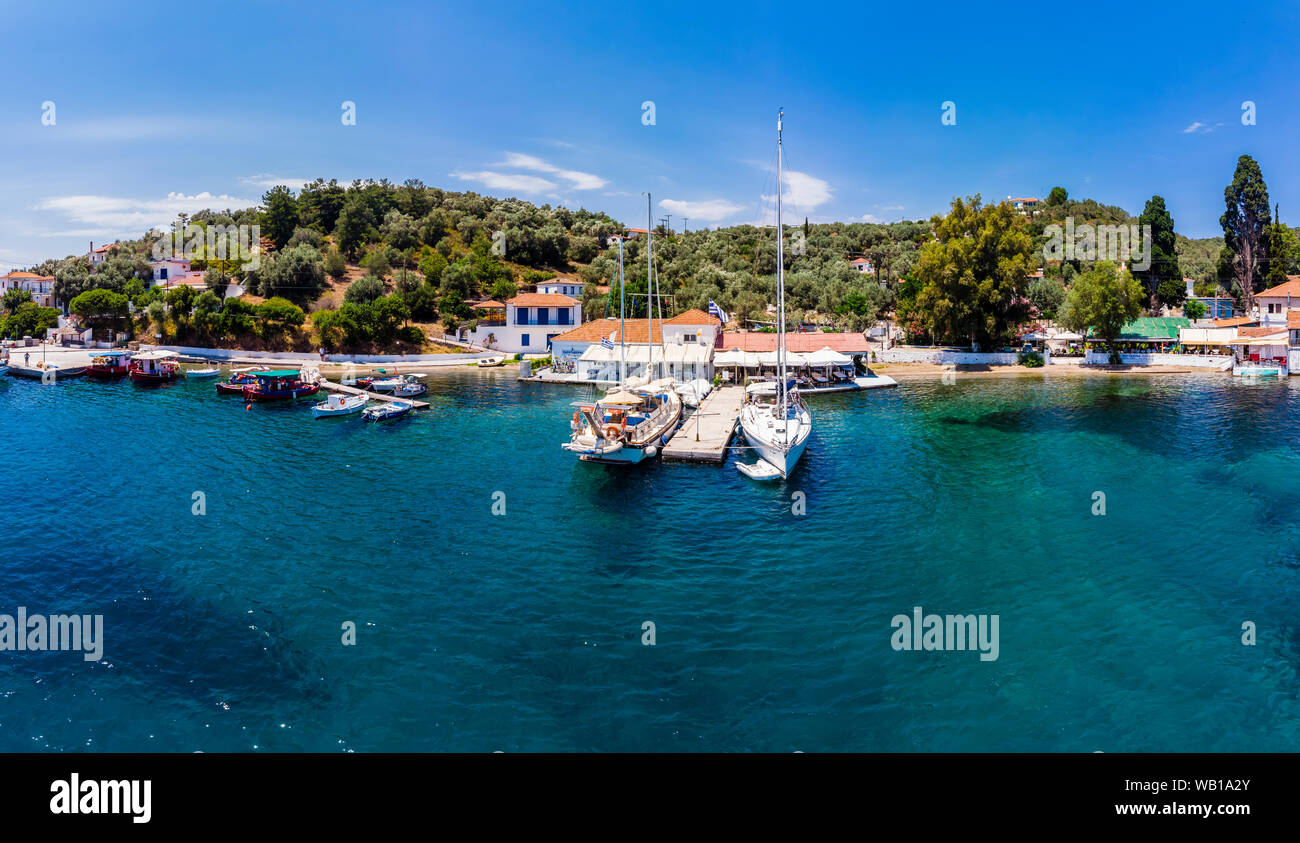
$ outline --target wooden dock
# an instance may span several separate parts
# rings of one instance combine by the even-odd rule
[[[743,386],[724,386],[712,391],[691,416],[677,431],[662,450],[662,458],[670,460],[723,463],[728,453],[728,446],[734,433],[743,403],[745,391]]]
[[[426,402],[418,401],[406,398],[401,398],[381,393],[367,391],[333,382],[322,377],[319,381],[319,385],[326,390],[354,395],[364,395],[378,401],[411,403],[415,410],[427,409],[430,405]]]

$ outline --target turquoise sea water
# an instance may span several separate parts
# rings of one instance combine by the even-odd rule
[[[658,464],[621,469],[580,464],[562,450],[575,389],[522,384],[503,372],[432,377],[431,411],[391,425],[311,418],[307,401],[255,406],[215,395],[210,381],[154,388],[80,381],[49,385],[0,378],[5,448],[0,467],[0,613],[103,613],[106,657],[88,664],[77,653],[0,653],[0,751],[407,751],[1294,750],[1300,745],[1300,527],[1300,456],[1295,432],[1300,383],[1248,385],[1223,377],[1006,378],[904,381],[899,389],[810,398],[817,429],[799,468],[787,484],[757,484],[728,467]],[[890,619],[919,605],[927,612],[1000,615],[1000,658],[982,663],[975,652],[894,652]],[[343,622],[357,623],[358,646],[341,645]],[[1241,624],[1256,623],[1259,644],[1243,647]],[[656,646],[641,645],[643,621],[656,624]],[[792,492],[805,493],[807,515],[791,514]],[[193,492],[206,494],[206,515],[192,515]],[[1091,514],[1096,491],[1106,494],[1106,515]],[[504,492],[506,515],[493,515],[494,492]]]

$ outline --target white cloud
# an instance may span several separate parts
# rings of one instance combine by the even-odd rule
[[[1181,133],[1197,133],[1202,134],[1212,132],[1213,128],[1199,121],[1195,121],[1185,128]]]
[[[308,179],[278,176],[270,174],[257,174],[252,176],[242,177],[240,181],[251,186],[269,189],[276,186],[282,185],[296,191],[301,190],[303,186],[315,180]]]
[[[722,199],[702,200],[694,201],[686,200],[664,199],[659,202],[660,207],[676,215],[698,221],[715,223],[734,215],[743,210],[743,207]]]
[[[832,195],[828,182],[808,174],[796,171],[785,171],[784,176],[783,202],[799,210],[809,211],[830,200]],[[775,202],[775,196],[764,196],[765,202]]]
[[[884,212],[900,211],[904,210],[905,206],[901,205],[876,205],[875,207]]]
[[[607,184],[607,180],[594,174],[573,170],[564,169],[535,156],[519,153],[507,152],[505,161],[496,165],[551,174],[571,182],[572,189],[579,190],[599,189]]]
[[[79,226],[78,233],[86,237],[92,233],[98,236],[136,236],[152,228],[165,228],[173,222],[179,213],[191,214],[197,211],[210,208],[216,210],[248,208],[258,204],[258,200],[247,199],[221,194],[216,196],[206,191],[192,195],[176,192],[169,193],[164,199],[145,199],[91,195],[76,195],[50,198],[35,204],[35,210],[58,213]]]
[[[510,174],[487,170],[466,172],[462,171],[453,171],[450,176],[464,180],[480,182],[487,187],[499,190],[517,191],[529,193],[544,193],[556,189],[555,183],[539,177],[521,174]]]

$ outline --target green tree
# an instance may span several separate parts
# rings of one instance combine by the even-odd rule
[[[1143,289],[1127,270],[1120,270],[1110,261],[1102,261],[1078,278],[1069,290],[1058,321],[1071,330],[1087,335],[1089,328],[1109,346],[1111,363],[1119,363],[1120,359],[1114,344],[1124,325],[1139,317],[1145,297]]]
[[[1202,302],[1195,299],[1187,299],[1184,304],[1184,316],[1190,320],[1204,319],[1208,312],[1208,307]]]
[[[264,264],[259,273],[261,295],[267,298],[280,296],[296,301],[310,301],[318,297],[325,287],[325,277],[322,260],[319,252],[309,245],[303,244],[279,253],[269,265]]]
[[[31,292],[25,289],[19,288],[14,288],[5,292],[3,298],[3,310],[11,312],[24,303],[33,301]]]
[[[224,299],[226,291],[231,282],[231,277],[225,272],[218,268],[210,268],[204,274],[204,283],[206,291],[213,293],[219,300]]]
[[[58,326],[59,309],[51,307],[42,307],[33,302],[26,302],[19,305],[3,319],[1,332],[7,338],[20,339],[27,336],[43,338],[48,330]]]
[[[1142,270],[1134,269],[1133,274],[1144,286],[1152,302],[1153,311],[1157,301],[1170,305],[1166,298],[1161,296],[1160,290],[1166,282],[1181,282],[1182,274],[1176,251],[1177,243],[1172,216],[1168,213],[1163,197],[1155,194],[1146,204],[1138,221],[1140,226],[1150,226],[1152,238],[1148,269]]]
[[[374,224],[374,217],[363,195],[359,193],[349,193],[345,200],[337,222],[335,237],[339,249],[352,259],[357,256],[361,247],[366,241]]]
[[[1047,319],[1053,319],[1063,304],[1066,296],[1065,288],[1059,280],[1049,277],[1035,278],[1029,285],[1027,296],[1030,302],[1040,315]]]
[[[273,342],[277,341],[303,325],[306,317],[304,311],[297,305],[282,297],[273,297],[256,306],[256,314],[260,322],[260,332],[263,338]]]
[[[129,314],[127,295],[102,289],[92,289],[80,294],[70,302],[69,309],[72,313],[82,317],[93,327],[114,329]]]
[[[299,221],[299,211],[297,201],[289,187],[278,185],[273,187],[264,194],[262,200],[263,211],[261,217],[261,225],[267,236],[278,249],[285,247],[293,235]]]
[[[1024,220],[1007,202],[984,206],[978,194],[966,200],[954,199],[948,216],[932,218],[936,239],[923,247],[914,274],[922,285],[914,307],[932,334],[946,341],[969,341],[972,347],[1000,343],[1028,316],[1027,280],[1032,259],[1032,238],[1024,231]]]
[[[1240,288],[1247,312],[1253,310],[1257,286],[1268,263],[1268,234],[1271,223],[1268,191],[1257,162],[1250,155],[1241,155],[1238,160],[1233,180],[1225,189],[1226,210],[1220,219],[1229,256],[1229,266],[1233,279]]]
[[[325,257],[324,262],[324,269],[327,275],[337,281],[345,277],[347,270],[347,266],[346,261],[342,253],[336,249],[331,249]]]
[[[344,301],[362,304],[369,303],[385,295],[386,289],[383,280],[373,275],[367,275],[350,284],[344,295]]]
[[[1059,186],[1052,188],[1045,203],[1049,207],[1055,207],[1063,205],[1068,201],[1068,194],[1065,188]]]
[[[198,294],[193,288],[187,285],[180,285],[168,290],[164,295],[164,301],[173,317],[179,321],[188,321],[193,309],[193,304]]]
[[[448,265],[446,258],[429,247],[425,247],[418,264],[418,268],[429,283],[436,285],[440,282],[441,276]]]

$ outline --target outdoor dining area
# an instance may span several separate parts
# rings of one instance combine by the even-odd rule
[[[786,352],[787,377],[792,377],[803,391],[815,392],[819,390],[834,391],[856,388],[856,371],[853,357],[825,347],[817,351],[806,353]],[[721,374],[724,382],[740,384],[775,380],[778,376],[777,351],[751,352],[733,348],[715,353],[713,359],[715,371]]]

